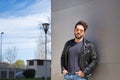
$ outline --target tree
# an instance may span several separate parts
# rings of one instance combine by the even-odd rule
[[[43,35],[40,35],[38,42],[37,40],[37,49],[35,49],[35,58],[40,59],[44,59],[45,54],[44,53],[45,45],[44,47],[45,42],[44,44],[44,39]],[[40,31],[40,34],[42,33],[41,29]]]
[[[17,56],[16,53],[17,49],[16,51],[16,47],[11,47],[13,48],[7,48],[5,52],[5,57],[7,61],[8,61],[10,65],[14,62]]]
[[[4,62],[0,63],[0,68],[8,68],[9,64],[8,62]]]
[[[15,68],[25,68],[25,64],[24,60],[16,60],[13,64]]]

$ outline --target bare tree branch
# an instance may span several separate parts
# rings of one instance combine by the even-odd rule
[[[40,36],[38,41],[37,42],[37,49],[35,49],[35,58],[40,59],[45,59],[45,35],[44,31],[43,26],[40,25]],[[50,24],[49,29],[47,33],[47,56],[51,56],[51,26]],[[51,24],[51,19],[48,15],[46,18],[49,23]]]
[[[16,53],[17,49],[16,51],[16,47],[12,47],[14,48],[7,48],[5,52],[5,56],[6,60],[10,63],[8,64],[12,64],[15,60],[17,56]]]

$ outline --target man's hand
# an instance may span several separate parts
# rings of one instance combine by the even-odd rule
[[[64,75],[68,73],[68,71],[67,70],[63,70],[63,72],[62,72]]]
[[[77,75],[81,77],[84,77],[85,74],[81,71],[79,71],[75,73],[77,74]]]

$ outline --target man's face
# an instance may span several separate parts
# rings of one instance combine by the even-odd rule
[[[81,25],[77,25],[77,26],[74,30],[74,34],[76,39],[81,39],[85,34],[84,27]]]

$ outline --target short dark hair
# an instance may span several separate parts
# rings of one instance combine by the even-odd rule
[[[84,27],[84,31],[86,31],[88,27],[89,26],[85,23],[87,22],[82,21],[78,21],[75,26],[76,29],[77,25],[82,25]]]

